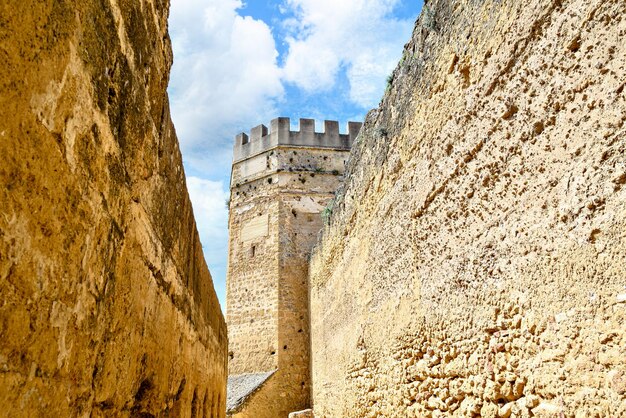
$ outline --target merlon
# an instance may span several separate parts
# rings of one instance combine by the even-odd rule
[[[252,128],[249,135],[242,133],[236,135],[233,158],[234,162],[246,159],[280,145],[310,147],[321,148],[350,149],[361,128],[362,122],[348,122],[347,134],[339,133],[339,123],[335,121],[324,120],[324,132],[315,132],[315,119],[299,119],[299,131],[290,131],[290,118],[280,117],[272,120],[269,129],[263,124]]]

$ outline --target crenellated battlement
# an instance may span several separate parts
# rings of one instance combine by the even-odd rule
[[[290,131],[290,118],[281,117],[272,120],[269,129],[263,124],[252,128],[249,135],[242,133],[236,135],[233,161],[237,162],[280,145],[310,147],[342,149],[350,149],[362,126],[362,122],[348,122],[348,134],[339,133],[339,122],[324,120],[324,132],[315,132],[315,119],[299,119],[300,129],[296,131]]]

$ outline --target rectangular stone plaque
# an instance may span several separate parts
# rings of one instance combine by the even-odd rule
[[[241,234],[241,241],[243,242],[250,241],[257,238],[264,237],[268,235],[268,228],[269,218],[267,214],[265,215],[259,216],[245,222],[242,227]]]

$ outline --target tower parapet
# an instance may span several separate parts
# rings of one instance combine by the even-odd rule
[[[242,133],[237,135],[235,141],[233,161],[237,162],[246,159],[280,145],[349,150],[361,129],[362,122],[348,122],[348,134],[339,133],[339,123],[335,121],[324,120],[324,132],[315,132],[315,119],[299,119],[299,131],[290,131],[290,118],[280,117],[271,121],[270,129],[263,125],[252,128],[249,135]]]

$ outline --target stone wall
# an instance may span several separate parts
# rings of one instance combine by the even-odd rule
[[[380,107],[370,113],[352,153],[345,184],[311,265],[311,290],[313,402],[316,417],[541,416],[626,416],[626,210],[626,19],[626,3],[616,0],[428,1]]]
[[[309,256],[323,223],[321,215],[341,181],[349,148],[341,149],[281,145],[234,163],[231,181],[229,265],[227,284],[227,319],[229,330],[229,375],[277,371],[242,403],[228,412],[234,417],[266,418],[285,417],[291,412],[310,406],[310,344],[308,298],[308,274]],[[260,141],[262,137],[251,135],[252,141]]]
[[[172,57],[167,29],[168,1],[85,0],[77,2],[45,0],[5,1],[0,7],[0,252],[0,403],[6,416],[224,416],[227,351],[226,327],[202,253],[188,196],[177,138],[170,119],[166,89]]]

